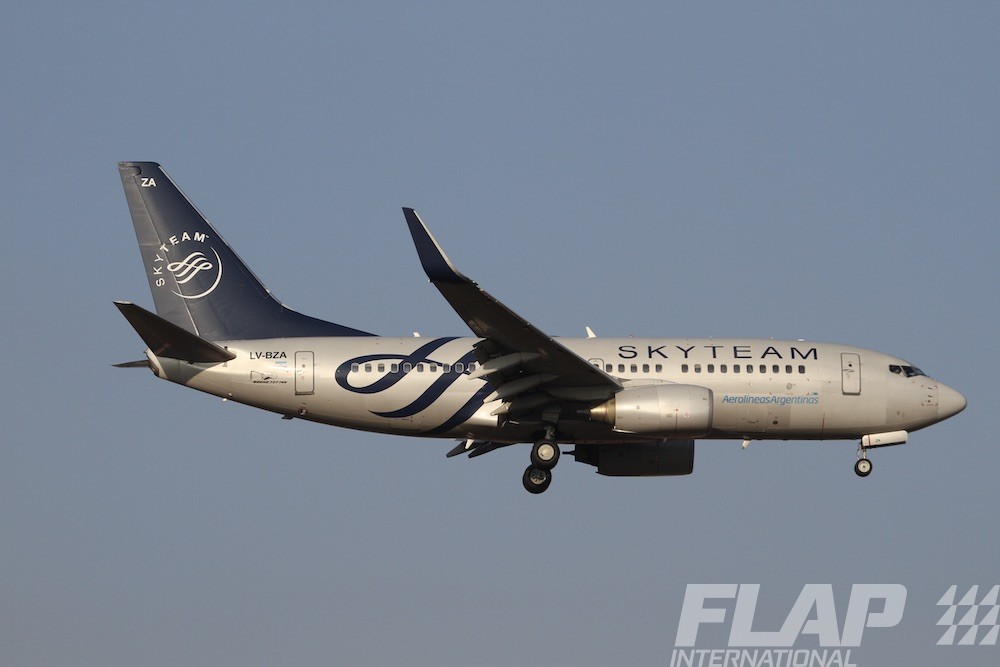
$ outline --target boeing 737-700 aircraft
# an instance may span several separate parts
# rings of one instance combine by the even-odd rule
[[[599,474],[618,476],[684,475],[693,472],[695,439],[784,440],[858,439],[856,474],[870,474],[869,448],[906,443],[909,433],[951,417],[966,408],[966,398],[904,360],[878,352],[840,344],[755,339],[627,338],[554,338],[537,329],[457,270],[413,209],[403,209],[424,272],[475,335],[471,337],[384,337],[300,314],[276,300],[155,162],[122,162],[119,169],[157,314],[127,301],[115,304],[147,345],[146,360],[119,365],[149,367],[158,378],[293,418],[382,433],[460,439],[448,456],[467,453],[471,458],[514,443],[533,443],[522,483],[531,494],[547,490],[563,445],[572,445],[575,460],[595,466]]]

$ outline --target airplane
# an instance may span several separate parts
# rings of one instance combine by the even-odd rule
[[[870,449],[907,443],[908,434],[958,414],[968,405],[964,396],[899,357],[849,345],[791,340],[731,338],[600,338],[587,327],[587,338],[555,338],[541,331],[459,272],[412,207],[402,209],[424,273],[474,334],[470,337],[387,337],[315,318],[290,309],[271,294],[156,162],[120,162],[118,167],[155,307],[155,314],[129,301],[114,303],[146,344],[145,359],[116,365],[149,368],[158,378],[295,419],[388,434],[459,439],[448,455],[475,457],[518,443],[531,443],[530,464],[521,476],[524,489],[538,495],[548,488],[563,445],[574,447],[568,454],[605,476],[668,476],[692,474],[696,439],[740,439],[744,449],[754,440],[859,440],[854,472],[862,478],[871,474]]]

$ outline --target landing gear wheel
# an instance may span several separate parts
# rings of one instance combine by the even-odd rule
[[[552,479],[552,475],[551,470],[531,465],[525,471],[522,480],[524,487],[529,493],[536,494],[542,493],[550,486]]]
[[[536,467],[550,470],[556,465],[560,457],[560,450],[558,444],[552,440],[544,439],[536,442],[533,447],[531,453],[531,463]]]
[[[866,458],[859,458],[854,467],[856,474],[860,477],[866,477],[872,472],[872,464],[870,460]]]

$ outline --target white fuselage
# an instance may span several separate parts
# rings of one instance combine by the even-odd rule
[[[907,376],[890,368],[912,368],[903,360],[879,352],[838,344],[757,339],[719,339],[561,338],[558,342],[630,387],[651,384],[697,385],[711,390],[713,418],[709,438],[783,439],[839,439],[897,430],[914,431],[951,416],[965,407],[961,394],[922,374]],[[485,379],[470,376],[475,370],[474,338],[325,337],[242,340],[219,343],[237,356],[224,364],[193,364],[149,355],[157,376],[212,394],[288,416],[355,429],[408,435],[489,439],[506,442],[529,442],[538,424],[501,423],[495,413],[502,401],[484,402],[494,390]],[[563,415],[559,426],[564,442],[610,442],[651,439],[624,434],[583,415]]]

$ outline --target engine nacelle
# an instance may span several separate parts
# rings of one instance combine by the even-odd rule
[[[692,474],[694,462],[694,440],[673,440],[647,443],[599,444],[577,444],[574,454],[577,461],[596,466],[598,474],[610,476],[667,476]]]
[[[669,384],[657,384],[624,389],[607,402],[590,410],[591,419],[612,425],[616,431],[660,437],[672,436],[700,437],[708,434],[712,427],[713,399],[711,390],[701,386]]]

